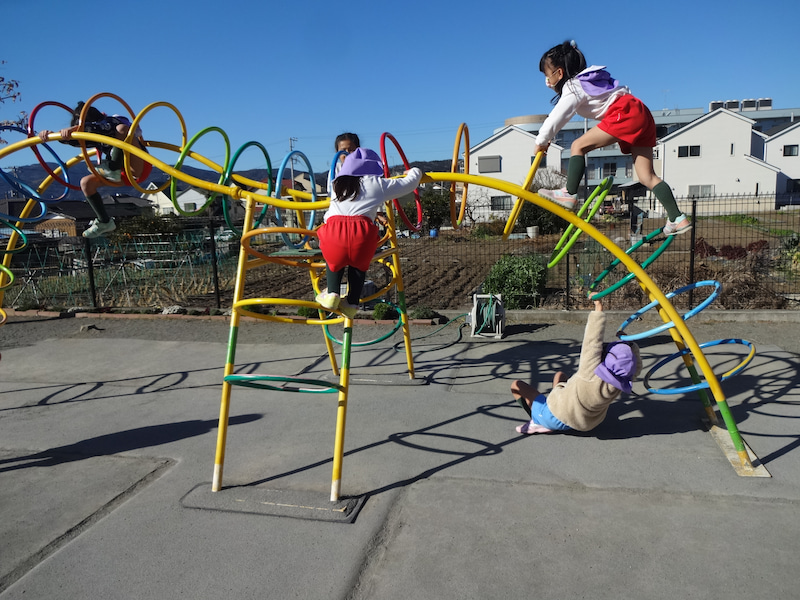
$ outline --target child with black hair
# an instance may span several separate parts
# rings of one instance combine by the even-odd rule
[[[419,168],[413,167],[400,178],[385,178],[383,164],[377,153],[369,149],[357,148],[346,156],[339,172],[333,182],[330,205],[318,230],[319,246],[327,265],[327,291],[317,295],[315,301],[328,310],[338,309],[350,319],[355,316],[368,269],[376,250],[379,239],[378,228],[374,222],[378,211],[386,202],[412,192],[418,185],[423,174]],[[345,268],[348,274],[348,292],[346,298],[340,298],[339,292]]]
[[[95,238],[114,231],[117,227],[114,221],[106,212],[98,189],[109,182],[130,185],[127,175],[122,169],[124,158],[123,150],[114,146],[88,141],[85,146],[96,148],[99,156],[107,156],[94,168],[100,176],[90,173],[81,179],[80,187],[88,203],[98,218],[91,221],[88,228],[82,233],[85,238]],[[79,102],[72,114],[70,127],[60,130],[61,142],[79,147],[80,141],[72,139],[72,134],[80,128],[86,132],[125,140],[130,130],[131,121],[122,115],[107,116],[92,105],[88,108],[85,122],[80,123],[80,118],[85,102]],[[153,166],[132,154],[130,160],[131,172],[138,182],[148,178]],[[133,141],[140,149],[146,150],[141,130],[139,128]],[[38,135],[44,142],[52,132],[44,129]]]
[[[655,174],[653,163],[653,148],[656,143],[656,126],[650,110],[624,86],[616,80],[601,66],[586,66],[586,60],[574,41],[566,41],[547,51],[541,58],[539,68],[545,75],[545,84],[556,92],[555,106],[542,125],[536,138],[535,152],[545,151],[558,132],[575,114],[601,122],[572,142],[565,188],[554,190],[539,189],[539,194],[573,211],[577,204],[577,191],[585,170],[585,156],[589,151],[618,143],[623,153],[632,155],[634,168],[640,182],[652,192],[667,211],[668,220],[662,232],[667,236],[687,233],[691,228],[691,223],[678,207],[670,186]]]
[[[568,379],[562,371],[556,373],[553,380],[553,390],[546,396],[538,392],[537,388],[521,380],[514,381],[511,386],[512,394],[531,420],[516,427],[516,432],[524,434],[546,433],[571,430],[588,431],[598,426],[605,418],[610,404],[623,393],[631,393],[633,380],[640,374],[642,366],[638,344],[625,342],[603,343],[606,317],[600,300],[594,300],[594,311],[589,313],[583,339],[577,373]]]

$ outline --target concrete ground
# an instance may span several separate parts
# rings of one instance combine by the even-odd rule
[[[354,349],[341,502],[329,503],[336,397],[234,388],[222,492],[210,492],[228,328],[226,320],[203,319],[13,316],[0,331],[0,598],[29,600],[61,598],[145,599],[186,598],[418,599],[555,598],[776,598],[796,598],[800,577],[800,453],[797,313],[705,312],[687,324],[698,341],[742,338],[757,345],[757,355],[745,370],[722,384],[738,428],[770,478],[740,477],[701,420],[703,410],[697,395],[653,394],[637,381],[633,395],[614,403],[605,422],[592,433],[524,436],[514,432],[525,416],[508,392],[515,377],[547,385],[555,371],[575,368],[586,312],[510,314],[504,339],[473,338],[457,327],[414,326],[416,381],[408,380],[398,337]],[[236,359],[239,372],[327,377],[330,372],[319,327],[243,322]],[[733,342],[708,348],[707,357],[719,375],[741,363],[748,347]],[[664,334],[641,342],[646,372],[675,348]],[[653,374],[652,388],[687,385],[685,370],[675,360]],[[376,337],[386,326],[355,324],[359,340]],[[607,339],[627,315],[612,315]]]

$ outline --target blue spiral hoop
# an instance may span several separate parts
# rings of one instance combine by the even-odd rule
[[[282,180],[285,167],[293,155],[298,155],[305,163],[309,173],[311,188],[312,202],[316,202],[317,198],[316,185],[313,170],[307,157],[301,151],[293,150],[285,156],[276,174],[276,197],[280,196],[280,180]],[[286,246],[297,249],[302,248],[310,239],[309,235],[304,236],[300,242],[296,243],[292,242],[286,233],[281,233],[281,236]],[[307,229],[312,229],[314,224],[316,214],[316,210],[311,210],[309,216]],[[279,207],[275,207],[275,216],[276,224],[280,227],[284,226],[280,213]]]
[[[710,387],[707,381],[702,381],[692,385],[681,387],[657,389],[650,387],[649,382],[652,375],[661,367],[675,359],[684,356],[690,352],[690,348],[685,348],[680,351],[672,354],[654,365],[644,378],[644,384],[650,393],[665,395],[674,394],[690,393]],[[699,345],[700,350],[701,349],[723,344],[739,344],[744,345],[750,348],[750,352],[741,363],[721,376],[719,381],[722,382],[739,373],[750,363],[755,354],[756,350],[755,345],[751,342],[746,340],[735,338],[730,338],[711,341]]]
[[[659,304],[656,299],[632,315],[625,321],[620,326],[617,331],[617,337],[623,341],[633,341],[643,339],[664,331],[675,326],[672,321],[668,322],[649,330],[636,334],[623,335],[624,329],[632,322],[638,319],[645,313]],[[685,321],[694,316],[712,303],[717,297],[721,289],[721,284],[717,281],[711,280],[707,280],[690,284],[667,294],[665,298],[669,299],[684,292],[699,287],[712,286],[716,289],[702,302],[681,317]]]

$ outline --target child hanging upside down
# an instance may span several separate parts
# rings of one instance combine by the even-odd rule
[[[535,387],[521,380],[514,381],[511,386],[512,395],[530,417],[530,421],[516,427],[517,432],[525,434],[545,433],[571,430],[588,431],[598,426],[605,418],[610,404],[624,392],[630,394],[632,382],[640,373],[642,365],[638,346],[634,343],[616,342],[608,344],[603,343],[606,318],[601,301],[594,300],[595,310],[589,313],[583,340],[577,373],[568,379],[563,372],[556,372],[553,381],[553,388],[549,395],[540,394]]]

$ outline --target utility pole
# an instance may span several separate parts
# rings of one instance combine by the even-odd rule
[[[294,164],[294,156],[292,156],[290,164],[291,180],[291,189],[295,189],[294,187],[295,183],[293,166]],[[294,148],[293,144],[299,140],[295,137],[289,137],[290,148],[290,152],[293,152]]]

